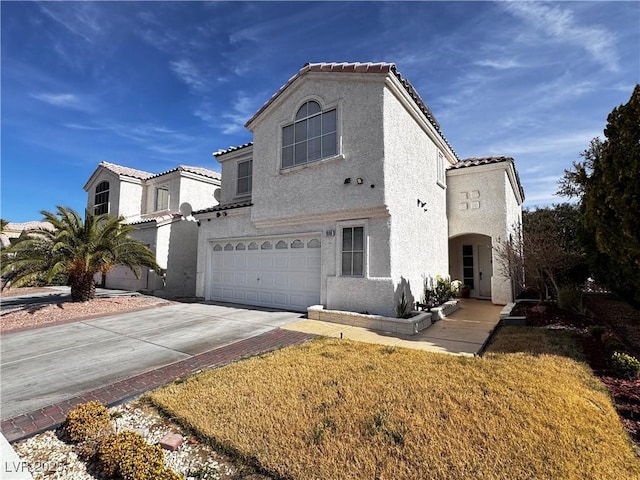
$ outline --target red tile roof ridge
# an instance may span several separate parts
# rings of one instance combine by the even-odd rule
[[[147,179],[153,177],[155,174],[148,172],[124,166],[104,161],[102,161],[99,165],[114,173],[118,175],[128,176],[133,178],[142,179]]]

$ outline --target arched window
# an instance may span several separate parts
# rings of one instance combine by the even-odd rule
[[[109,213],[109,190],[110,186],[108,181],[104,181],[97,185],[95,192],[94,210],[94,214],[97,215]]]
[[[308,101],[300,107],[293,123],[284,127],[282,133],[282,168],[287,168],[323,159],[337,154],[337,120],[335,108],[323,112],[318,102]]]

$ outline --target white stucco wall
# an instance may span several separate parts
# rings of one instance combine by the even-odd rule
[[[491,237],[493,252],[492,301],[497,304],[505,304],[512,300],[510,280],[504,276],[499,264],[500,260],[495,253],[495,247],[499,241],[507,237],[513,224],[521,218],[521,205],[514,190],[515,186],[509,176],[509,170],[513,167],[507,162],[476,166],[450,170],[447,173],[448,190],[447,194],[449,225],[449,235],[452,239],[465,234],[481,234]],[[455,269],[458,261],[452,258],[452,265]]]
[[[252,218],[258,225],[282,218],[304,217],[323,215],[331,211],[363,208],[383,204],[384,193],[384,175],[380,167],[383,153],[382,142],[382,97],[384,76],[370,74],[358,75],[330,74],[323,73],[318,75],[309,74],[302,80],[288,88],[271,106],[269,111],[254,124]],[[316,100],[323,109],[337,108],[338,156],[281,171],[281,149],[282,127],[292,122],[299,107],[309,100]],[[361,186],[356,183],[357,177],[363,179]],[[343,183],[346,178],[352,179],[350,184]]]
[[[177,220],[166,226],[170,228],[169,238],[167,244],[167,263],[165,280],[164,295],[171,298],[184,297],[195,297],[196,285],[197,259],[198,227],[196,221]]]
[[[220,195],[220,204],[226,204],[248,199],[251,195],[237,196],[237,175],[238,163],[253,159],[253,146],[249,146],[217,158],[221,166],[222,180]],[[253,181],[255,186],[255,170]]]
[[[439,149],[420,124],[413,120],[409,111],[390,90],[386,90],[384,99],[385,179],[385,200],[391,215],[390,253],[391,257],[391,274],[396,294],[396,304],[401,293],[400,284],[408,296],[411,291],[411,302],[419,301],[422,295],[424,276],[448,275],[448,234],[446,210],[446,189],[437,183],[437,159]],[[418,199],[426,205],[418,205]],[[451,152],[443,151],[445,157]]]
[[[123,180],[118,183],[120,188],[118,202],[118,214],[124,216],[125,218],[134,217],[139,215],[142,207],[142,199],[143,187],[138,181],[130,182],[126,180]]]
[[[179,198],[176,204],[175,211],[179,210],[180,205],[185,202],[189,203],[194,211],[209,208],[218,205],[218,201],[214,197],[215,190],[219,188],[220,184],[219,180],[196,178],[189,175],[191,174],[183,174],[180,179],[179,190]],[[172,202],[171,208],[174,209]]]

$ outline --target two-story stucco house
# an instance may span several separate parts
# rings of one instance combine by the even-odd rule
[[[199,224],[196,294],[206,299],[305,311],[309,305],[319,304],[329,309],[392,315],[402,290],[413,302],[421,299],[425,276],[448,275],[470,284],[473,296],[491,299],[500,304],[511,299],[509,280],[500,273],[492,246],[520,219],[523,193],[512,158],[500,157],[460,161],[431,112],[412,85],[389,63],[308,63],[273,95],[245,124],[253,135],[253,142],[213,153],[223,169],[220,205],[194,212]]]
[[[125,222],[136,226],[133,237],[147,244],[156,255],[156,261],[166,272],[162,278],[151,272],[143,271],[140,279],[136,279],[133,273],[127,268],[117,267],[98,280],[105,287],[148,291],[160,296],[175,297],[192,297],[195,293],[196,249],[198,233],[197,223],[191,215],[192,209],[203,209],[217,205],[220,187],[220,174],[201,167],[179,166],[171,170],[157,174],[134,169],[102,161],[84,186],[88,196],[87,209],[96,214],[108,213],[115,216],[123,215]]]

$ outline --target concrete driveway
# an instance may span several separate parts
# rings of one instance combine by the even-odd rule
[[[300,319],[305,315],[300,313],[246,308],[228,305],[185,303],[21,332],[3,334],[0,339],[0,352],[1,418],[6,419],[54,404],[77,395],[193,356],[244,339],[261,334]]]

